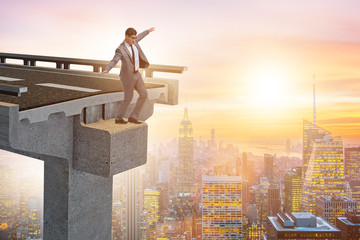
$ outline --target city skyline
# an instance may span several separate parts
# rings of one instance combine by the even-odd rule
[[[272,236],[272,230],[268,230],[267,218],[272,219],[278,217],[277,212],[289,211],[288,204],[295,206],[299,204],[299,183],[302,177],[301,171],[297,173],[298,179],[287,179],[286,175],[298,166],[306,166],[306,153],[303,159],[282,155],[265,154],[261,156],[249,152],[245,153],[233,145],[222,146],[216,137],[216,130],[212,128],[212,138],[205,142],[200,139],[193,142],[192,154],[186,156],[179,154],[188,152],[181,143],[185,136],[192,138],[191,116],[185,108],[183,120],[179,125],[178,140],[165,143],[148,152],[148,163],[135,169],[116,175],[113,188],[113,239],[153,239],[157,237],[168,239],[178,239],[182,237],[186,239],[217,239],[220,235],[226,239],[235,235],[241,239],[260,239],[263,235]],[[334,137],[324,129],[304,120],[304,139],[311,142],[310,146],[304,145],[304,154],[307,147],[312,148],[304,183],[303,193],[309,192],[305,188],[314,184],[309,183],[308,176],[312,176],[319,180],[318,175],[311,173],[316,171],[328,178],[326,182],[330,187],[325,188],[320,184],[315,190],[314,198],[325,192],[332,196],[333,189],[332,182],[328,184],[329,180],[344,181],[344,157],[336,155],[343,150],[340,137]],[[39,216],[41,208],[33,206],[41,205],[39,198],[29,198],[24,200],[20,200],[21,206],[27,206],[29,210],[29,223],[34,222],[35,226],[19,227],[15,233],[24,235],[37,234],[40,227]],[[186,170],[195,174],[194,188],[190,192],[185,186],[180,194],[177,188],[179,177],[179,171],[182,167],[184,159],[192,160],[195,168]],[[358,148],[347,148],[344,152],[353,151],[347,158],[353,162],[360,160],[354,151]],[[315,215],[322,218],[321,222],[334,225],[335,218],[331,216],[331,221],[320,213]],[[343,217],[350,210],[345,206],[336,212],[336,216]],[[357,172],[350,172],[350,178],[357,178]],[[346,196],[351,196],[350,185],[346,191]],[[338,171],[342,172],[336,179],[328,176],[336,175]],[[232,181],[237,182],[237,188],[232,189]],[[309,214],[316,210],[310,208],[305,210]],[[9,161],[15,155],[8,152]],[[335,193],[345,194],[345,188]],[[291,213],[302,210],[292,208]],[[20,179],[21,169],[16,169]],[[32,181],[24,180],[24,186]],[[13,164],[12,168],[17,168],[19,164]],[[24,210],[20,206],[20,216]],[[37,188],[41,187],[41,183],[37,183]],[[319,164],[318,161],[323,162],[327,164]],[[286,182],[292,182],[290,187]],[[31,216],[36,216],[33,221]],[[37,173],[42,172],[39,168]],[[357,197],[352,199],[358,201]],[[208,187],[207,182],[211,183]]]
[[[360,131],[358,123],[360,118],[356,106],[360,101],[358,93],[360,87],[358,80],[360,73],[357,67],[360,62],[355,56],[360,53],[359,16],[356,10],[360,7],[357,1],[335,1],[319,2],[305,1],[299,2],[275,1],[270,4],[265,1],[253,2],[227,0],[225,5],[213,1],[207,2],[206,7],[197,2],[136,1],[138,17],[134,19],[130,10],[132,5],[109,1],[78,1],[69,7],[70,1],[35,1],[29,6],[6,0],[0,0],[6,22],[0,24],[2,36],[0,52],[9,52],[109,60],[113,55],[113,49],[122,41],[125,29],[132,25],[139,31],[154,26],[156,30],[151,38],[144,40],[143,44],[150,62],[156,64],[182,65],[188,67],[188,71],[178,77],[180,81],[179,106],[157,106],[153,117],[148,120],[150,139],[164,141],[175,135],[181,114],[181,109],[187,106],[192,116],[196,136],[209,137],[209,129],[216,129],[219,137],[233,142],[257,144],[278,144],[286,138],[301,140],[302,119],[312,119],[312,77],[316,75],[318,123],[336,135],[342,136],[345,144],[357,144]],[[26,21],[20,21],[17,17],[20,13]],[[118,14],[117,9],[122,9],[122,14]]]
[[[0,238],[23,240],[28,237],[47,237],[48,228],[59,214],[65,213],[66,238],[72,239],[82,235],[88,238],[91,231],[83,231],[89,226],[101,234],[107,225],[106,235],[113,240],[144,239],[192,240],[209,239],[280,239],[316,235],[336,239],[347,234],[344,230],[358,222],[354,232],[360,232],[360,197],[360,117],[358,109],[360,101],[360,28],[359,1],[353,0],[310,1],[290,2],[285,0],[265,1],[210,0],[204,3],[190,1],[138,0],[132,2],[105,0],[100,2],[91,0],[65,1],[34,0],[30,5],[22,1],[0,0],[0,8],[6,21],[0,22],[0,52],[89,59],[109,60],[113,57],[115,48],[123,41],[125,29],[132,26],[139,32],[155,26],[155,32],[141,42],[150,64],[185,66],[186,71],[177,75],[154,71],[153,77],[179,79],[178,94],[173,106],[155,104],[150,118],[141,127],[146,130],[144,137],[146,148],[129,141],[132,137],[121,137],[121,145],[110,145],[117,150],[129,150],[135,145],[141,155],[130,158],[125,154],[115,154],[121,156],[99,164],[105,155],[87,158],[90,152],[106,142],[95,139],[84,154],[84,166],[93,165],[94,170],[81,172],[77,165],[79,157],[75,148],[66,148],[67,163],[60,161],[45,162],[0,150],[1,206]],[[56,138],[62,134],[40,126],[38,130],[56,136],[49,146],[71,144],[72,140]],[[82,143],[82,135],[75,135],[77,128],[74,120],[88,119],[85,108],[85,117],[69,116],[69,135],[73,135]],[[115,167],[125,163],[143,159],[142,165],[127,171]],[[19,60],[6,60],[6,64],[23,63]],[[97,170],[110,169],[107,173],[97,175]],[[36,61],[37,66],[47,66],[44,62]],[[77,205],[86,206],[84,213]],[[93,226],[84,220],[93,219]],[[75,66],[85,71],[90,68]],[[110,73],[119,73],[117,68]]]

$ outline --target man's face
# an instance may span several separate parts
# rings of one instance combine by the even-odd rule
[[[136,35],[129,35],[131,36],[126,35],[125,41],[130,45],[132,45],[134,42],[136,38]]]

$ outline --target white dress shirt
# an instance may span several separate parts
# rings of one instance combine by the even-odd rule
[[[134,61],[135,59],[135,70],[136,72],[139,68],[139,55],[137,47],[133,44],[132,45],[134,52],[135,56]],[[132,59],[132,50],[130,45],[126,42],[125,43],[125,44],[129,51],[131,59]]]

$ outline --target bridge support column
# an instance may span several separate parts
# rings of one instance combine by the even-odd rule
[[[61,158],[49,157],[44,159],[45,163],[44,170],[44,231],[43,236],[45,240],[49,239],[54,240],[85,240],[89,239],[100,240],[111,240],[112,210],[112,176],[106,178],[83,172],[72,169],[67,160]]]

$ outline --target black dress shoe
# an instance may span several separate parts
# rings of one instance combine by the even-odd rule
[[[122,118],[115,118],[115,123],[118,124],[125,124],[128,122]]]
[[[137,120],[138,119],[133,118],[129,117],[131,118],[128,118],[128,122],[134,123],[136,124],[140,124],[143,123]]]

